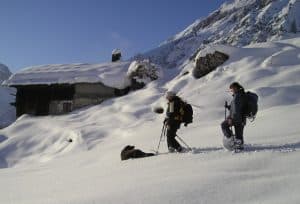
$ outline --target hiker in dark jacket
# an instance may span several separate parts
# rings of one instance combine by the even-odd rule
[[[246,117],[244,112],[246,104],[246,98],[244,88],[237,82],[235,82],[230,85],[230,92],[231,92],[233,96],[233,100],[231,101],[230,105],[226,106],[225,108],[229,109],[230,113],[226,120],[221,124],[222,129],[223,133],[226,138],[230,138],[233,137],[233,133],[230,127],[234,126],[235,134],[235,145],[236,149],[238,149],[242,150],[244,142],[243,135],[244,126],[246,125]]]
[[[176,137],[176,133],[180,126],[182,120],[180,112],[180,109],[182,101],[174,92],[170,91],[166,93],[166,98],[168,101],[168,107],[166,113],[166,117],[164,123],[166,125],[167,131],[167,142],[168,148],[170,152],[174,152],[176,150],[177,152],[181,152],[183,148],[181,146],[175,138]]]
[[[121,152],[121,160],[125,160],[133,158],[141,158],[146,157],[153,156],[156,154],[150,153],[146,153],[138,149],[135,149],[135,146],[133,146],[127,145]]]

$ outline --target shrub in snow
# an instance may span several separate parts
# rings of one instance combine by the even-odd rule
[[[196,78],[200,78],[204,76],[210,72],[214,70],[219,66],[223,64],[225,61],[229,59],[229,57],[228,55],[218,51],[216,51],[212,54],[210,53],[205,56],[197,55],[195,59],[195,66],[193,70],[193,76]]]
[[[130,64],[130,65],[127,72],[127,75],[131,81],[131,88],[133,89],[137,89],[142,88],[148,83],[159,78],[159,69],[153,64],[148,61],[150,60],[136,61],[138,60],[134,61]]]

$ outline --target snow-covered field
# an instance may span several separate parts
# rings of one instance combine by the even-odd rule
[[[80,204],[87,203],[173,203],[198,203],[261,203],[266,204],[299,203],[300,172],[300,128],[298,124],[300,117],[300,37],[292,39],[253,45],[242,48],[220,46],[208,47],[209,51],[216,49],[230,55],[230,59],[215,71],[198,80],[194,79],[190,73],[185,75],[180,74],[192,69],[192,62],[187,62],[183,70],[165,70],[164,78],[150,83],[145,89],[131,93],[126,96],[109,100],[99,105],[82,109],[63,116],[32,117],[25,114],[13,124],[0,132],[0,193],[0,203],[25,204],[60,203]],[[120,161],[120,151],[126,145],[131,144],[147,152],[157,148],[164,116],[153,113],[151,108],[166,104],[163,95],[166,90],[175,90],[185,99],[194,105],[194,123],[186,128],[182,126],[178,133],[189,145],[195,148],[194,153],[164,154],[167,150],[165,140],[161,147],[159,156],[141,159]],[[232,99],[227,91],[229,84],[234,81],[239,81],[248,90],[255,91],[260,96],[258,117],[253,124],[249,122],[245,130],[246,151],[236,154],[223,150],[220,124],[224,118],[224,101]],[[173,80],[167,81],[174,72],[179,72]]]

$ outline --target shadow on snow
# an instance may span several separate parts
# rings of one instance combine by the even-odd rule
[[[246,144],[244,149],[241,153],[261,152],[291,152],[295,151],[300,150],[300,142],[295,142],[297,143],[281,144],[277,145],[251,144]],[[220,151],[228,151],[221,147],[208,147],[204,148],[192,148],[194,154],[198,154],[205,153]]]

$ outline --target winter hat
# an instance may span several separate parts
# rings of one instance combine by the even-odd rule
[[[177,96],[176,95],[176,93],[172,91],[168,91],[167,93],[166,91],[166,98],[173,97]]]
[[[240,89],[244,89],[243,86],[241,86],[238,82],[235,82],[231,83],[229,87],[230,89],[235,87],[236,88],[239,90]]]

